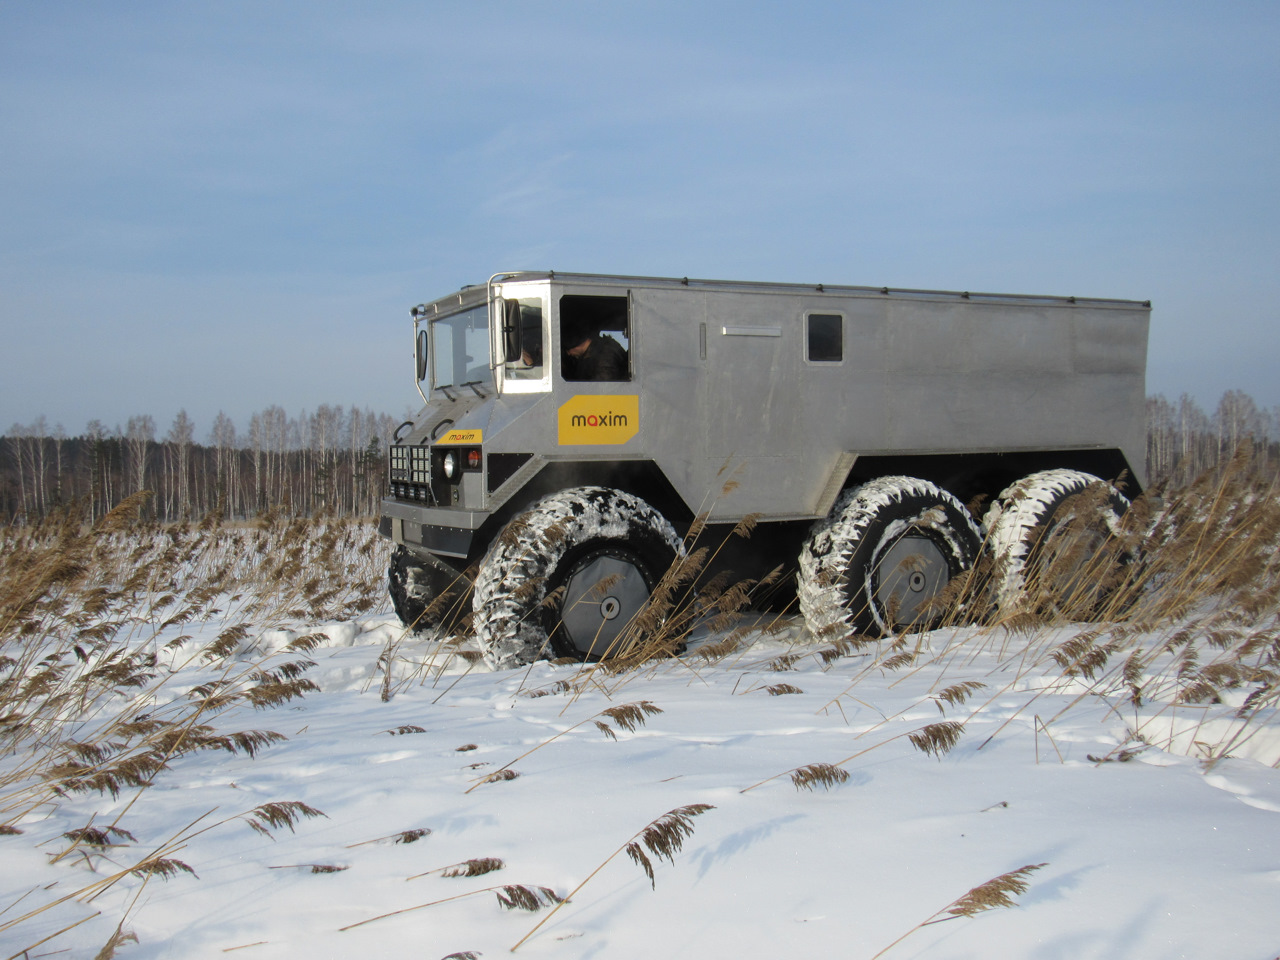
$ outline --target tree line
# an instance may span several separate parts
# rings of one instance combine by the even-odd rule
[[[0,442],[0,522],[36,521],[61,506],[77,502],[90,518],[100,517],[127,496],[146,490],[154,493],[146,509],[151,518],[167,522],[216,515],[226,519],[248,519],[273,508],[296,516],[325,511],[347,516],[375,516],[385,485],[385,443],[399,422],[385,413],[324,405],[292,417],[276,405],[253,415],[244,433],[222,412],[216,416],[204,442],[197,442],[197,426],[183,409],[161,437],[151,415],[130,416],[125,427],[108,428],[99,420],[90,421],[81,435],[69,437],[60,423],[49,429],[44,416],[25,426],[14,424]]]
[[[1249,457],[1251,469],[1260,475],[1274,477],[1280,469],[1280,407],[1262,408],[1245,392],[1232,390],[1225,392],[1212,415],[1208,414],[1185,392],[1175,404],[1160,394],[1148,397],[1146,407],[1147,435],[1146,466],[1149,484],[1165,483],[1172,488],[1187,486],[1200,476],[1220,468],[1239,454]]]
[[[127,496],[147,489],[155,493],[147,509],[152,518],[166,522],[215,515],[229,519],[249,519],[270,509],[306,516],[323,510],[346,516],[375,516],[386,485],[386,443],[399,422],[389,415],[351,407],[322,405],[292,418],[278,405],[254,414],[245,433],[220,411],[202,444],[196,440],[197,426],[182,410],[161,437],[151,415],[131,416],[123,430],[90,420],[82,434],[69,437],[60,424],[49,429],[44,416],[27,426],[13,424],[0,442],[0,523],[38,520],[60,506],[78,502],[90,518],[98,518]],[[1160,394],[1147,398],[1146,468],[1149,483],[1180,487],[1228,462],[1243,448],[1255,470],[1274,475],[1280,467],[1280,407],[1265,410],[1243,391],[1227,391],[1210,416],[1186,393],[1175,404]]]

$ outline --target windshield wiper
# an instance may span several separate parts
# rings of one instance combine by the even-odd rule
[[[435,388],[443,393],[451,402],[456,402],[457,398],[452,395],[449,391],[447,386],[439,386]]]
[[[483,399],[487,397],[487,394],[478,389],[478,385],[482,384],[484,381],[471,381],[461,384],[461,386],[470,387],[476,395],[478,397]]]

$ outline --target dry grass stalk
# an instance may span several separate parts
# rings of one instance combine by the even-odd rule
[[[797,778],[808,779],[800,772],[806,770],[827,771],[839,768],[865,754],[906,736],[917,749],[940,758],[958,743],[965,724],[954,721],[942,721],[896,735],[882,740],[832,764],[819,762],[774,774],[739,791],[744,794],[784,776],[789,776],[798,788],[812,788],[806,783],[798,782]],[[841,777],[837,774],[824,773],[833,779],[831,784],[817,780],[813,782],[826,786],[845,782],[848,776]]]
[[[625,851],[632,860],[642,867],[651,882],[651,886],[655,885],[652,861],[648,854],[667,858],[674,866],[674,855],[682,849],[683,841],[693,834],[693,819],[715,808],[707,804],[690,804],[669,811],[648,824],[607,857],[536,925],[510,948],[513,953],[548,921],[612,860]]]
[[[472,859],[442,868],[438,871],[442,877],[471,877],[484,875],[488,873],[503,869],[505,865],[504,861],[495,857],[485,857]]]
[[[963,733],[964,724],[956,721],[942,721],[927,726],[916,732],[907,735],[909,740],[918,750],[940,759],[958,743]]]
[[[937,704],[940,713],[945,713],[944,702],[951,706],[958,706],[964,703],[972,694],[978,690],[986,688],[987,684],[981,681],[971,680],[955,684],[943,689],[937,696],[932,698]]]
[[[530,912],[535,912],[546,907],[560,904],[563,900],[550,887],[532,887],[525,885],[506,885],[495,891],[499,903],[506,909],[518,909]]]
[[[462,877],[479,876],[505,868],[505,862],[499,858],[489,857],[469,860],[437,868],[407,877],[406,880],[412,880],[431,875],[438,874],[444,877]]]
[[[306,863],[302,864],[278,865],[268,866],[268,869],[274,870],[291,869],[304,869],[313,874],[329,874],[343,872],[351,868],[349,865],[320,864],[313,863]]]
[[[111,936],[95,956],[93,960],[113,960],[116,955],[116,951],[127,943],[138,943],[139,939],[133,931],[123,931],[122,926],[118,926]]]
[[[520,909],[532,912],[564,902],[552,889],[544,886],[532,886],[516,884],[508,884],[484,888],[389,912],[339,928],[339,932],[344,932],[370,923],[437,905],[485,893],[494,893],[499,904],[505,909]]]
[[[346,845],[346,849],[353,849],[358,847],[372,844],[389,842],[395,844],[410,844],[431,835],[432,831],[428,828],[413,828],[390,835]]]
[[[293,833],[296,824],[305,818],[326,817],[323,812],[300,801],[268,802],[239,817],[255,831],[265,836],[272,836],[272,830],[286,827]]]
[[[1027,878],[1033,873],[1048,865],[1048,863],[1027,865],[994,878],[970,890],[947,907],[944,912],[953,917],[971,917],[987,910],[1017,906],[1012,896],[1024,894],[1029,886]]]
[[[793,784],[799,789],[813,790],[819,786],[827,789],[846,782],[850,776],[848,772],[840,767],[825,763],[814,763],[794,769],[790,775]]]
[[[641,726],[645,724],[649,716],[660,714],[664,712],[650,701],[644,700],[625,704],[603,710],[598,716],[606,716],[612,720],[621,728],[629,732],[634,732]],[[616,739],[616,734],[611,732],[610,736]]]
[[[1013,896],[1025,893],[1029,885],[1027,879],[1031,874],[1048,865],[1047,863],[1027,865],[994,878],[970,890],[905,933],[873,956],[870,960],[876,960],[916,931],[928,925],[960,917],[971,917],[989,910],[1016,906]]]
[[[182,873],[187,873],[198,878],[196,871],[187,864],[175,858],[155,858],[146,860],[129,872],[135,876],[142,878],[156,876],[166,880]]]
[[[652,862],[646,854],[645,849],[656,856],[665,857],[674,865],[674,854],[682,848],[684,839],[693,834],[692,818],[714,808],[705,804],[693,804],[670,811],[650,824],[638,834],[638,841],[629,842],[625,848],[628,856],[642,868],[651,881],[651,887],[656,887]]]
[[[616,741],[618,736],[609,721],[628,732],[634,732],[646,723],[648,717],[661,714],[662,710],[650,701],[644,700],[605,708],[592,716],[576,723],[534,746],[495,771],[481,778],[467,790],[468,794],[481,785],[499,780],[510,780],[518,776],[510,767],[572,731],[588,723],[593,723],[604,734]]]

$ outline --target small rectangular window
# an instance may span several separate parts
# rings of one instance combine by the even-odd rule
[[[807,359],[812,362],[841,362],[843,358],[843,316],[836,314],[823,314],[816,313],[807,315]]]

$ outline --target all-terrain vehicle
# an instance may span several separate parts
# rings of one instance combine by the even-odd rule
[[[931,601],[986,548],[1000,552],[998,593],[1013,598],[1034,559],[1031,538],[1043,536],[1064,500],[1104,481],[1125,476],[1129,493],[1143,486],[1145,368],[1150,302],[862,287],[514,272],[413,308],[415,379],[426,406],[393,437],[380,531],[395,542],[389,588],[399,618],[418,628],[451,624],[466,612],[487,659],[500,667],[558,655],[592,659],[608,655],[648,599],[697,516],[702,537],[721,537],[747,518],[755,533],[716,556],[746,578],[789,562],[801,611],[810,630],[890,631],[927,617]],[[1117,516],[1127,501],[1110,485],[1103,496]],[[980,522],[964,504],[991,503]]]

